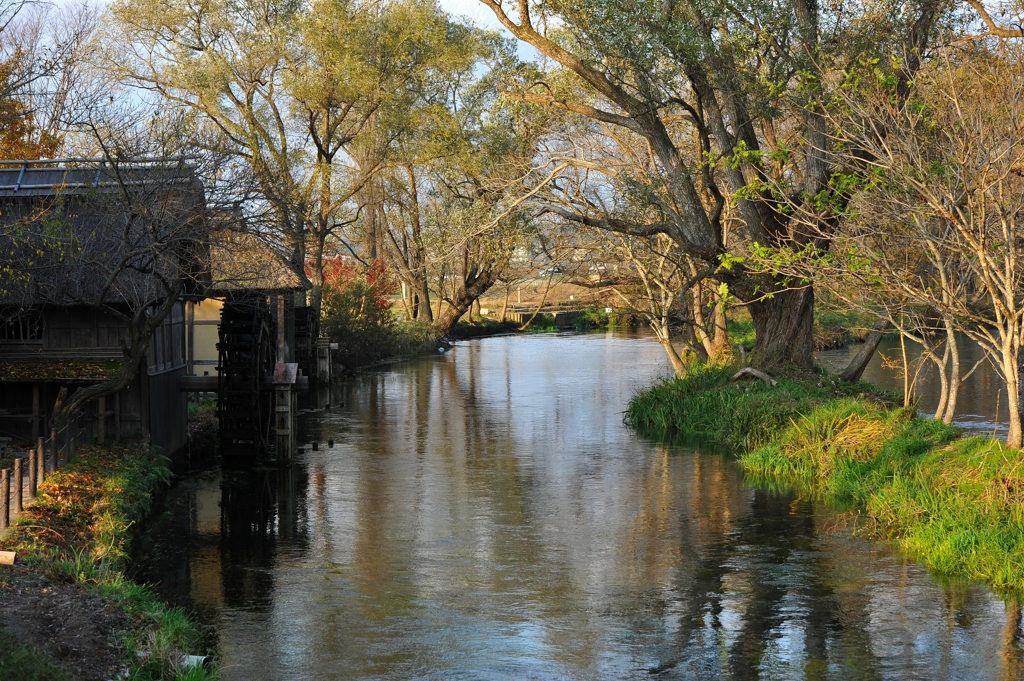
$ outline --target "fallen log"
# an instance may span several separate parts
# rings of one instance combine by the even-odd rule
[[[750,367],[744,367],[732,376],[732,381],[735,381],[745,377],[750,377],[757,378],[773,386],[777,386],[778,382],[773,378],[767,374],[757,369]]]

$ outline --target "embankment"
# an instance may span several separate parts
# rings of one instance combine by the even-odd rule
[[[183,610],[166,606],[150,588],[132,582],[125,575],[135,527],[146,520],[154,499],[172,478],[166,459],[139,445],[100,447],[89,445],[80,447],[77,459],[42,482],[37,501],[22,514],[0,540],[0,548],[17,551],[20,565],[0,569],[0,679],[204,679],[207,673],[201,666],[185,664],[184,654],[204,655],[206,643],[198,625]]]
[[[807,380],[780,380],[775,388],[759,381],[731,382],[732,368],[707,366],[696,369],[689,378],[668,381],[635,395],[629,406],[626,419],[642,433],[660,437],[685,436],[710,438],[730,446],[751,481],[758,485],[784,486],[804,495],[847,506],[862,519],[861,528],[894,543],[898,548],[943,574],[990,582],[997,589],[1023,592],[1024,584],[1024,454],[990,438],[960,437],[956,430],[937,421],[919,418],[914,410],[900,407],[891,397],[866,384],[848,385],[826,375]]]

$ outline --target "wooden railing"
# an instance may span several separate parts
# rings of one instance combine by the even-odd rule
[[[0,469],[0,531],[5,530],[10,524],[24,509],[35,501],[39,484],[44,481],[47,475],[62,467],[75,457],[82,432],[81,424],[83,417],[82,412],[76,412],[61,429],[52,428],[49,437],[37,439],[36,446],[29,450],[16,452],[13,465],[7,468]]]

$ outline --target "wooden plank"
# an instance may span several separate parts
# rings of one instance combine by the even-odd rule
[[[219,381],[218,376],[182,376],[180,380],[180,390],[183,392],[216,392],[219,388]],[[293,389],[300,391],[304,391],[309,389],[309,379],[305,376],[296,376],[294,380]],[[271,386],[274,384],[273,379],[269,377],[265,377],[263,382],[265,386]]]

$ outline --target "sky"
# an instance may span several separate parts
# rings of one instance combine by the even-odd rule
[[[481,28],[492,29],[499,29],[500,25],[492,12],[479,0],[439,0],[439,6],[452,15],[469,18],[473,23]],[[502,33],[508,33],[503,28]]]

